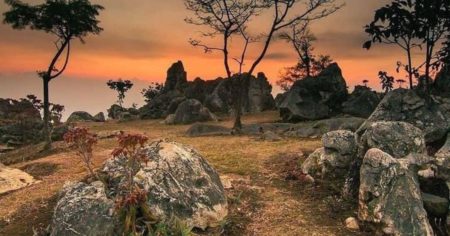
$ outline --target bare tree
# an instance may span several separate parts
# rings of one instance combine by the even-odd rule
[[[202,47],[206,53],[217,51],[222,52],[224,57],[224,64],[227,75],[232,80],[233,106],[235,115],[234,130],[239,132],[242,127],[241,120],[243,97],[248,86],[248,80],[262,60],[263,60],[275,35],[282,30],[293,25],[301,25],[307,22],[323,18],[335,12],[342,7],[342,4],[336,4],[337,0],[185,0],[185,4],[188,10],[192,11],[194,16],[186,19],[187,23],[208,27],[211,31],[202,33],[202,36],[211,38],[217,36],[222,36],[222,46],[211,46],[203,43],[199,40],[190,39],[192,46]],[[270,26],[266,31],[258,33],[259,37],[251,37],[247,31],[248,26],[250,21],[260,15],[265,11],[273,12]],[[241,52],[241,57],[238,61],[239,73],[233,76],[231,71],[229,62],[230,58],[229,53],[230,41],[232,37],[238,37],[245,40],[245,44]],[[248,50],[249,42],[259,40],[261,48],[253,61],[245,72],[243,68],[245,64],[245,55]]]

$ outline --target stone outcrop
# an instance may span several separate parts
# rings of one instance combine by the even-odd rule
[[[359,205],[358,216],[360,220],[371,226],[376,233],[386,235],[434,235],[433,230],[428,220],[426,211],[423,206],[421,194],[416,174],[409,169],[408,159],[396,159],[387,153],[375,148],[369,150],[366,154],[362,163],[359,194]]]
[[[187,73],[184,68],[183,63],[179,61],[175,63],[168,69],[167,73],[167,77],[164,86],[164,91],[172,91],[176,90],[181,91],[186,87],[187,83]]]
[[[144,150],[149,161],[139,165],[135,179],[136,184],[146,192],[148,196],[146,203],[152,213],[159,221],[168,223],[174,217],[185,223],[188,227],[205,228],[218,226],[227,216],[227,202],[222,184],[218,174],[207,162],[204,158],[193,149],[178,143],[172,142],[159,141],[146,146]],[[120,186],[126,179],[120,162],[122,157],[113,157],[107,161],[101,170],[103,174],[109,181],[107,193],[100,182],[67,184],[63,189],[55,209],[51,227],[53,236],[65,235],[119,235],[123,227],[114,212],[114,202],[116,194],[121,192]]]
[[[204,80],[197,78],[193,81],[187,81],[186,74],[182,62],[179,61],[171,66],[168,71],[166,81],[161,93],[151,100],[139,110],[141,119],[151,119],[164,118],[169,115],[174,113],[178,105],[185,99],[194,99],[200,102],[212,112],[228,114],[232,111],[232,79],[218,78],[214,80]],[[271,93],[272,87],[263,73],[258,73],[257,77],[252,76],[243,81],[248,86],[243,101],[243,112],[259,112],[275,108],[274,100]]]
[[[399,89],[392,91],[386,95],[372,114],[358,132],[358,134],[362,134],[372,123],[380,121],[401,121],[409,123],[420,129],[424,132],[426,142],[430,143],[441,140],[447,133],[450,127],[450,121],[447,117],[448,114],[443,109],[443,104],[438,103],[433,99],[427,99],[423,98],[414,90]]]
[[[101,112],[97,113],[94,117],[95,121],[98,122],[105,122],[106,120],[105,116],[103,112]]]
[[[365,86],[356,86],[354,90],[350,95],[347,100],[342,105],[342,111],[343,113],[358,117],[367,118],[370,116],[380,102],[380,97],[376,92]]]
[[[280,111],[280,115],[284,121],[293,122],[308,120],[315,120],[327,118],[334,114],[340,112],[342,103],[347,99],[347,86],[344,78],[343,78],[341,70],[337,64],[333,63],[327,68],[322,71],[318,76],[305,78],[294,83],[289,91],[284,95],[285,97],[278,107]]]
[[[210,112],[208,108],[204,107],[198,100],[193,99],[189,99],[179,104],[174,114],[168,116],[165,121],[166,124],[189,124],[197,122],[210,121],[216,121],[219,119],[215,115]]]

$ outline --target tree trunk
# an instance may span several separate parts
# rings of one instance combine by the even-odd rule
[[[408,58],[408,67],[409,65],[408,72],[410,86],[410,89],[413,89],[413,73],[411,53],[411,50],[408,46],[407,50]]]
[[[44,136],[45,144],[45,150],[49,150],[51,147],[50,127],[49,126],[50,113],[49,108],[49,80],[47,75],[42,78],[43,82],[44,102],[43,106],[44,116],[43,118],[44,122],[43,132]]]

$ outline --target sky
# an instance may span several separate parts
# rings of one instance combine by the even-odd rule
[[[121,78],[131,80],[136,84],[124,100],[126,105],[136,104],[142,105],[144,101],[140,91],[151,82],[164,82],[168,68],[174,62],[182,60],[188,75],[188,81],[198,77],[205,79],[214,79],[225,74],[221,54],[204,54],[202,49],[193,47],[188,43],[190,38],[201,39],[213,46],[220,46],[220,39],[207,40],[200,37],[205,28],[187,24],[184,20],[191,13],[185,9],[183,0],[133,0],[129,1],[117,0],[94,0],[93,2],[105,6],[100,16],[101,26],[104,30],[99,36],[87,36],[85,45],[78,41],[73,42],[69,65],[64,74],[50,83],[50,102],[66,105],[65,116],[76,110],[83,110],[93,113],[106,110],[116,99],[116,94],[106,86],[106,80]],[[339,65],[350,88],[367,78],[371,87],[379,90],[378,71],[383,70],[394,72],[397,60],[404,58],[402,52],[394,47],[378,45],[369,51],[362,49],[362,44],[369,38],[364,32],[364,25],[370,22],[376,9],[386,4],[388,0],[341,0],[346,5],[333,15],[312,23],[311,29],[318,39],[315,43],[315,54],[329,54]],[[46,68],[55,51],[54,38],[50,35],[40,32],[28,30],[12,30],[8,25],[0,24],[0,97],[20,98],[30,93],[42,97],[42,82],[36,75],[36,71]],[[297,57],[291,46],[284,41],[276,40],[270,46],[266,57],[256,70],[264,72],[274,86],[274,95],[281,90],[274,85],[281,70],[296,63]],[[253,20],[250,29],[252,33],[266,32],[271,14],[266,13]],[[260,49],[261,44],[252,44],[246,65],[250,65],[252,60]],[[232,52],[237,53],[242,43],[235,39],[232,43]],[[0,13],[7,11],[7,7],[1,0],[0,5]],[[31,4],[43,2],[39,0],[22,0]]]

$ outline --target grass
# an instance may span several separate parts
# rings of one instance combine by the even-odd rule
[[[259,141],[247,136],[224,136],[191,138],[184,135],[189,125],[166,126],[158,120],[149,121],[135,121],[124,123],[111,122],[101,123],[84,123],[78,125],[87,127],[94,132],[113,132],[121,130],[133,133],[145,133],[151,140],[168,139],[192,146],[222,175],[226,175],[232,179],[233,188],[226,190],[229,203],[229,215],[220,228],[198,234],[216,235],[357,235],[344,229],[343,218],[355,215],[349,210],[330,215],[327,200],[328,196],[334,194],[324,185],[318,186],[306,186],[298,181],[287,181],[283,176],[286,168],[290,168],[299,161],[290,159],[301,153],[311,152],[322,144],[316,139],[288,139],[278,142]],[[87,175],[82,163],[74,153],[60,148],[59,151],[29,159],[12,165],[28,172],[41,180],[39,183],[0,197],[0,235],[32,235],[32,228],[49,224],[58,192],[66,181],[79,181]],[[100,139],[95,151],[94,166],[99,167],[109,156],[116,143],[114,138]],[[278,120],[278,114],[274,112],[268,112],[244,117],[244,123],[271,122]],[[225,119],[219,124],[230,127],[233,121]],[[27,154],[33,157],[33,152]]]

